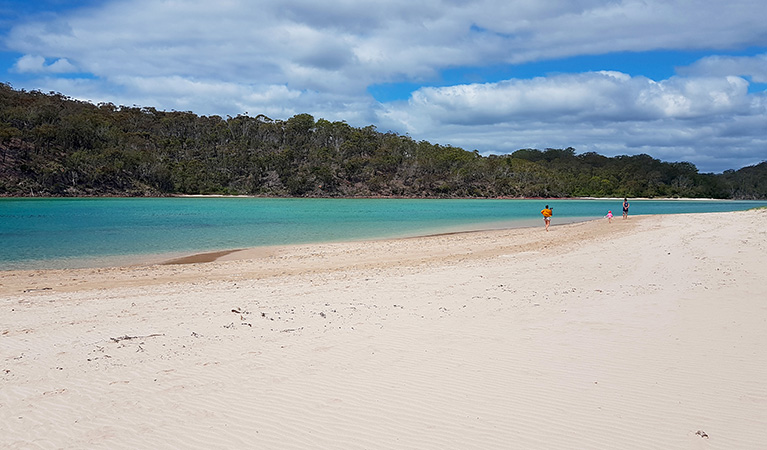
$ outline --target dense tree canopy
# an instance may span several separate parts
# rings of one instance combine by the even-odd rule
[[[273,196],[335,197],[368,196],[440,197],[668,197],[767,198],[767,163],[721,174],[702,174],[690,163],[664,163],[647,155],[607,157],[594,153],[576,154],[575,149],[521,149],[509,155],[485,157],[459,148],[415,141],[407,136],[379,132],[372,126],[357,129],[344,122],[331,122],[302,113],[282,122],[263,116],[199,116],[189,112],[166,112],[147,107],[128,107],[77,101],[56,93],[16,91],[6,84],[0,84],[0,196],[79,196],[98,195],[155,196],[179,194],[239,194]]]

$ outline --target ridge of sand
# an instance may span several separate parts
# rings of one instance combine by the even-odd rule
[[[52,271],[0,272],[0,448],[157,448],[366,449],[655,449],[664,448],[756,449],[764,447],[767,418],[767,303],[763,282],[767,273],[767,210],[743,212],[635,217],[552,227],[548,234],[541,229],[504,230],[397,240],[281,247],[228,253],[209,263]]]

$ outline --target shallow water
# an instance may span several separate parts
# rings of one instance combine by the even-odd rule
[[[602,218],[610,209],[620,219],[622,200],[435,200],[413,199],[275,199],[253,198],[23,198],[0,200],[0,270],[89,267],[128,263],[205,251],[288,244],[412,236],[458,231],[534,226],[540,226],[540,210],[548,203],[554,210],[553,227],[561,223]],[[767,205],[766,201],[648,200],[631,200],[630,214],[659,214],[734,211]]]

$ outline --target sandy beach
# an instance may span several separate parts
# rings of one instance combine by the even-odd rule
[[[183,448],[192,449],[767,449],[767,209],[741,212],[630,217],[581,223],[534,228],[465,233],[406,239],[265,248],[193,256],[167,264],[95,269],[0,272],[0,448],[127,449]]]

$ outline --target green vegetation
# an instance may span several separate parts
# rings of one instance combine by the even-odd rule
[[[192,113],[76,101],[57,93],[16,91],[6,84],[0,84],[0,196],[158,196],[178,194],[238,194],[272,196],[328,197],[381,196],[422,197],[693,197],[767,199],[767,162],[718,175],[701,173],[690,163],[664,163],[647,155],[607,157],[595,153],[575,154],[575,149],[521,149],[509,155],[485,157],[459,148],[415,141],[407,136],[379,132],[372,126],[357,129],[343,122],[331,122],[302,113],[285,121],[240,115],[236,117],[198,116]]]

